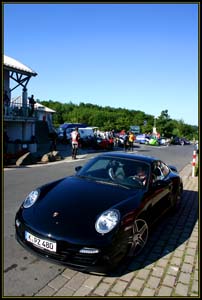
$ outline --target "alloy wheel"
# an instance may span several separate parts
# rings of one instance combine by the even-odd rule
[[[148,230],[149,232],[148,226],[146,221],[142,219],[136,219],[134,222],[132,235],[130,237],[128,243],[130,247],[130,249],[128,255],[129,257],[134,256],[135,256],[140,253],[141,249],[142,250],[146,243],[148,239]]]

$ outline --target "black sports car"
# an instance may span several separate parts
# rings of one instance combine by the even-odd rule
[[[76,167],[76,174],[44,185],[30,193],[23,202],[16,215],[15,223],[17,240],[25,247],[43,257],[81,271],[105,273],[119,265],[124,259],[138,254],[146,244],[151,225],[169,209],[176,208],[183,193],[183,183],[175,167],[167,165],[157,158],[124,153],[104,153],[90,160],[82,167]]]

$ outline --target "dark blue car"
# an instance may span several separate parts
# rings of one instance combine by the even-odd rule
[[[185,138],[181,137],[183,138],[177,137],[175,137],[172,142],[172,144],[179,145],[183,145],[181,146],[186,145],[190,145],[190,141],[189,141]]]

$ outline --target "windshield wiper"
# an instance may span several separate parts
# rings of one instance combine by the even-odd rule
[[[130,189],[132,187],[129,187],[118,182],[112,181],[108,181],[93,177],[90,177],[82,175],[77,175],[77,177],[84,179],[85,179],[99,183],[101,183],[111,185],[118,186],[126,189]]]
[[[92,178],[87,176],[81,175],[75,175],[78,177],[83,179],[87,179],[91,180]]]
[[[106,184],[111,185],[119,186],[126,189],[130,189],[131,188],[127,186],[117,182],[111,181],[104,181],[99,179],[95,179],[96,182],[102,183]]]

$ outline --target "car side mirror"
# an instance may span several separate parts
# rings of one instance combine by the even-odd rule
[[[170,171],[173,171],[177,173],[178,173],[178,171],[176,167],[174,166],[169,165],[168,167],[172,170]]]
[[[77,172],[83,167],[81,166],[76,166],[75,169],[76,173]]]

